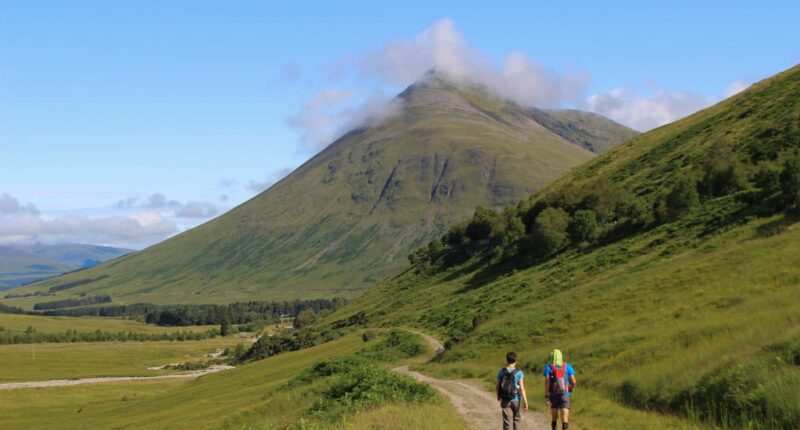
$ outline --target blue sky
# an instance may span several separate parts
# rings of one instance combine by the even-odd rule
[[[204,2],[0,1],[0,6],[0,243],[79,241],[141,248],[204,221],[244,201],[307,159],[335,136],[364,117],[384,111],[388,99],[426,69],[437,67],[486,84],[502,95],[523,93],[520,103],[594,110],[641,130],[682,117],[750,84],[800,62],[800,33],[796,30],[799,2],[676,2],[413,2]]]

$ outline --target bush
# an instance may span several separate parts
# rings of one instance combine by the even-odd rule
[[[358,411],[372,408],[388,403],[406,402],[421,403],[432,401],[435,397],[434,390],[427,385],[378,367],[363,359],[350,357],[342,359],[319,362],[288,383],[289,387],[307,384],[311,382],[330,378],[318,399],[303,415],[330,422],[335,422]]]
[[[800,155],[794,154],[785,160],[779,177],[782,201],[784,208],[793,209],[800,206]]]
[[[567,243],[568,236],[566,231],[570,221],[569,213],[559,208],[547,208],[539,214],[534,222],[533,237],[534,245],[538,255],[543,256],[549,256],[561,250]]]
[[[690,176],[683,175],[679,178],[666,193],[661,196],[657,202],[655,210],[657,218],[662,222],[669,222],[677,220],[699,204],[699,195],[697,187],[697,181]]]
[[[588,242],[594,242],[597,238],[599,233],[597,219],[597,214],[592,210],[579,210],[574,213],[569,223],[568,228],[569,235],[572,241],[577,243]]]
[[[711,146],[703,164],[703,169],[704,175],[701,184],[705,192],[714,196],[719,196],[726,195],[741,190],[744,186],[745,182],[741,164],[737,157],[732,145],[724,142],[719,142]]]
[[[364,331],[362,335],[362,341],[366,343],[367,342],[368,342],[375,337],[375,336],[374,332],[367,330],[368,331]]]

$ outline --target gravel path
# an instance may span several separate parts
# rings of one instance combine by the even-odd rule
[[[95,384],[121,382],[158,380],[171,379],[190,379],[234,368],[233,366],[223,365],[215,365],[208,368],[181,374],[164,375],[147,377],[104,377],[86,378],[70,380],[53,380],[24,382],[4,383],[0,383],[0,390],[31,388],[42,388],[72,386],[88,384]]]
[[[495,395],[487,391],[475,382],[459,380],[441,380],[410,370],[408,365],[392,369],[398,373],[409,376],[421,382],[431,385],[449,398],[459,414],[463,416],[472,430],[494,430],[502,428],[502,419],[500,407]],[[549,430],[549,419],[542,413],[530,411],[522,413],[522,429],[529,430]],[[442,347],[441,343],[433,337],[420,332],[412,331],[425,339],[431,346],[435,350]]]

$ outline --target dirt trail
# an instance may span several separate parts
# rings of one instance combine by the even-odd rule
[[[495,395],[487,391],[476,383],[470,381],[456,380],[441,380],[410,370],[408,365],[393,369],[395,372],[406,375],[432,386],[448,397],[460,415],[465,418],[471,430],[493,430],[501,428],[501,411]],[[522,413],[522,428],[528,430],[549,430],[549,420],[541,413],[529,411]],[[441,343],[433,337],[420,332],[412,331],[425,339],[431,346],[435,350],[442,347]]]
[[[23,382],[0,383],[0,390],[31,388],[43,388],[105,383],[158,380],[169,379],[190,379],[234,368],[233,366],[221,365],[215,365],[208,368],[190,372],[189,373],[143,377],[105,377],[85,378],[70,380],[54,380]]]

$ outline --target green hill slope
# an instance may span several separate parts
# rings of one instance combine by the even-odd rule
[[[134,252],[134,250],[121,248],[84,244],[59,244],[57,245],[37,245],[25,249],[34,254],[46,257],[60,262],[74,269],[90,267],[109,260]]]
[[[593,154],[582,147],[584,142],[562,137],[536,122],[529,109],[490,97],[480,89],[452,84],[437,76],[430,76],[397,96],[403,113],[384,122],[347,133],[268,190],[217,219],[143,251],[85,271],[35,285],[33,290],[83,278],[109,277],[69,290],[69,294],[102,293],[127,302],[228,302],[250,298],[288,299],[355,294],[406,264],[407,252],[441,233],[447,225],[469,214],[477,205],[504,207],[551,182],[569,169],[592,158]],[[605,129],[616,129],[621,140],[631,130],[607,120],[598,122]],[[606,138],[601,145],[614,143]]]
[[[448,351],[424,369],[444,377],[482,378],[490,387],[493,369],[500,365],[505,350],[517,350],[527,371],[540,374],[550,349],[561,348],[577,370],[581,388],[576,392],[574,418],[595,428],[629,428],[627,408],[653,410],[727,428],[788,429],[800,427],[800,215],[800,66],[758,83],[743,93],[675,123],[643,134],[574,170],[498,220],[480,212],[468,223],[453,227],[440,245],[420,250],[415,267],[390,280],[331,317],[334,322],[358,312],[367,326],[414,326],[447,339]],[[492,244],[471,259],[463,250],[472,249],[470,231],[484,234]],[[595,217],[596,234],[588,239],[573,222],[588,213]],[[524,227],[515,238],[512,234],[513,218]],[[616,409],[597,408],[611,399]]]
[[[20,285],[31,282],[35,280],[58,275],[71,269],[69,266],[65,265],[58,261],[42,256],[37,255],[18,249],[7,247],[0,247],[0,290],[15,288]]]
[[[54,277],[69,271],[89,267],[131,252],[133,250],[101,246],[78,244],[64,244],[60,245],[43,245],[12,247],[0,247],[0,290],[13,288],[45,278]]]

